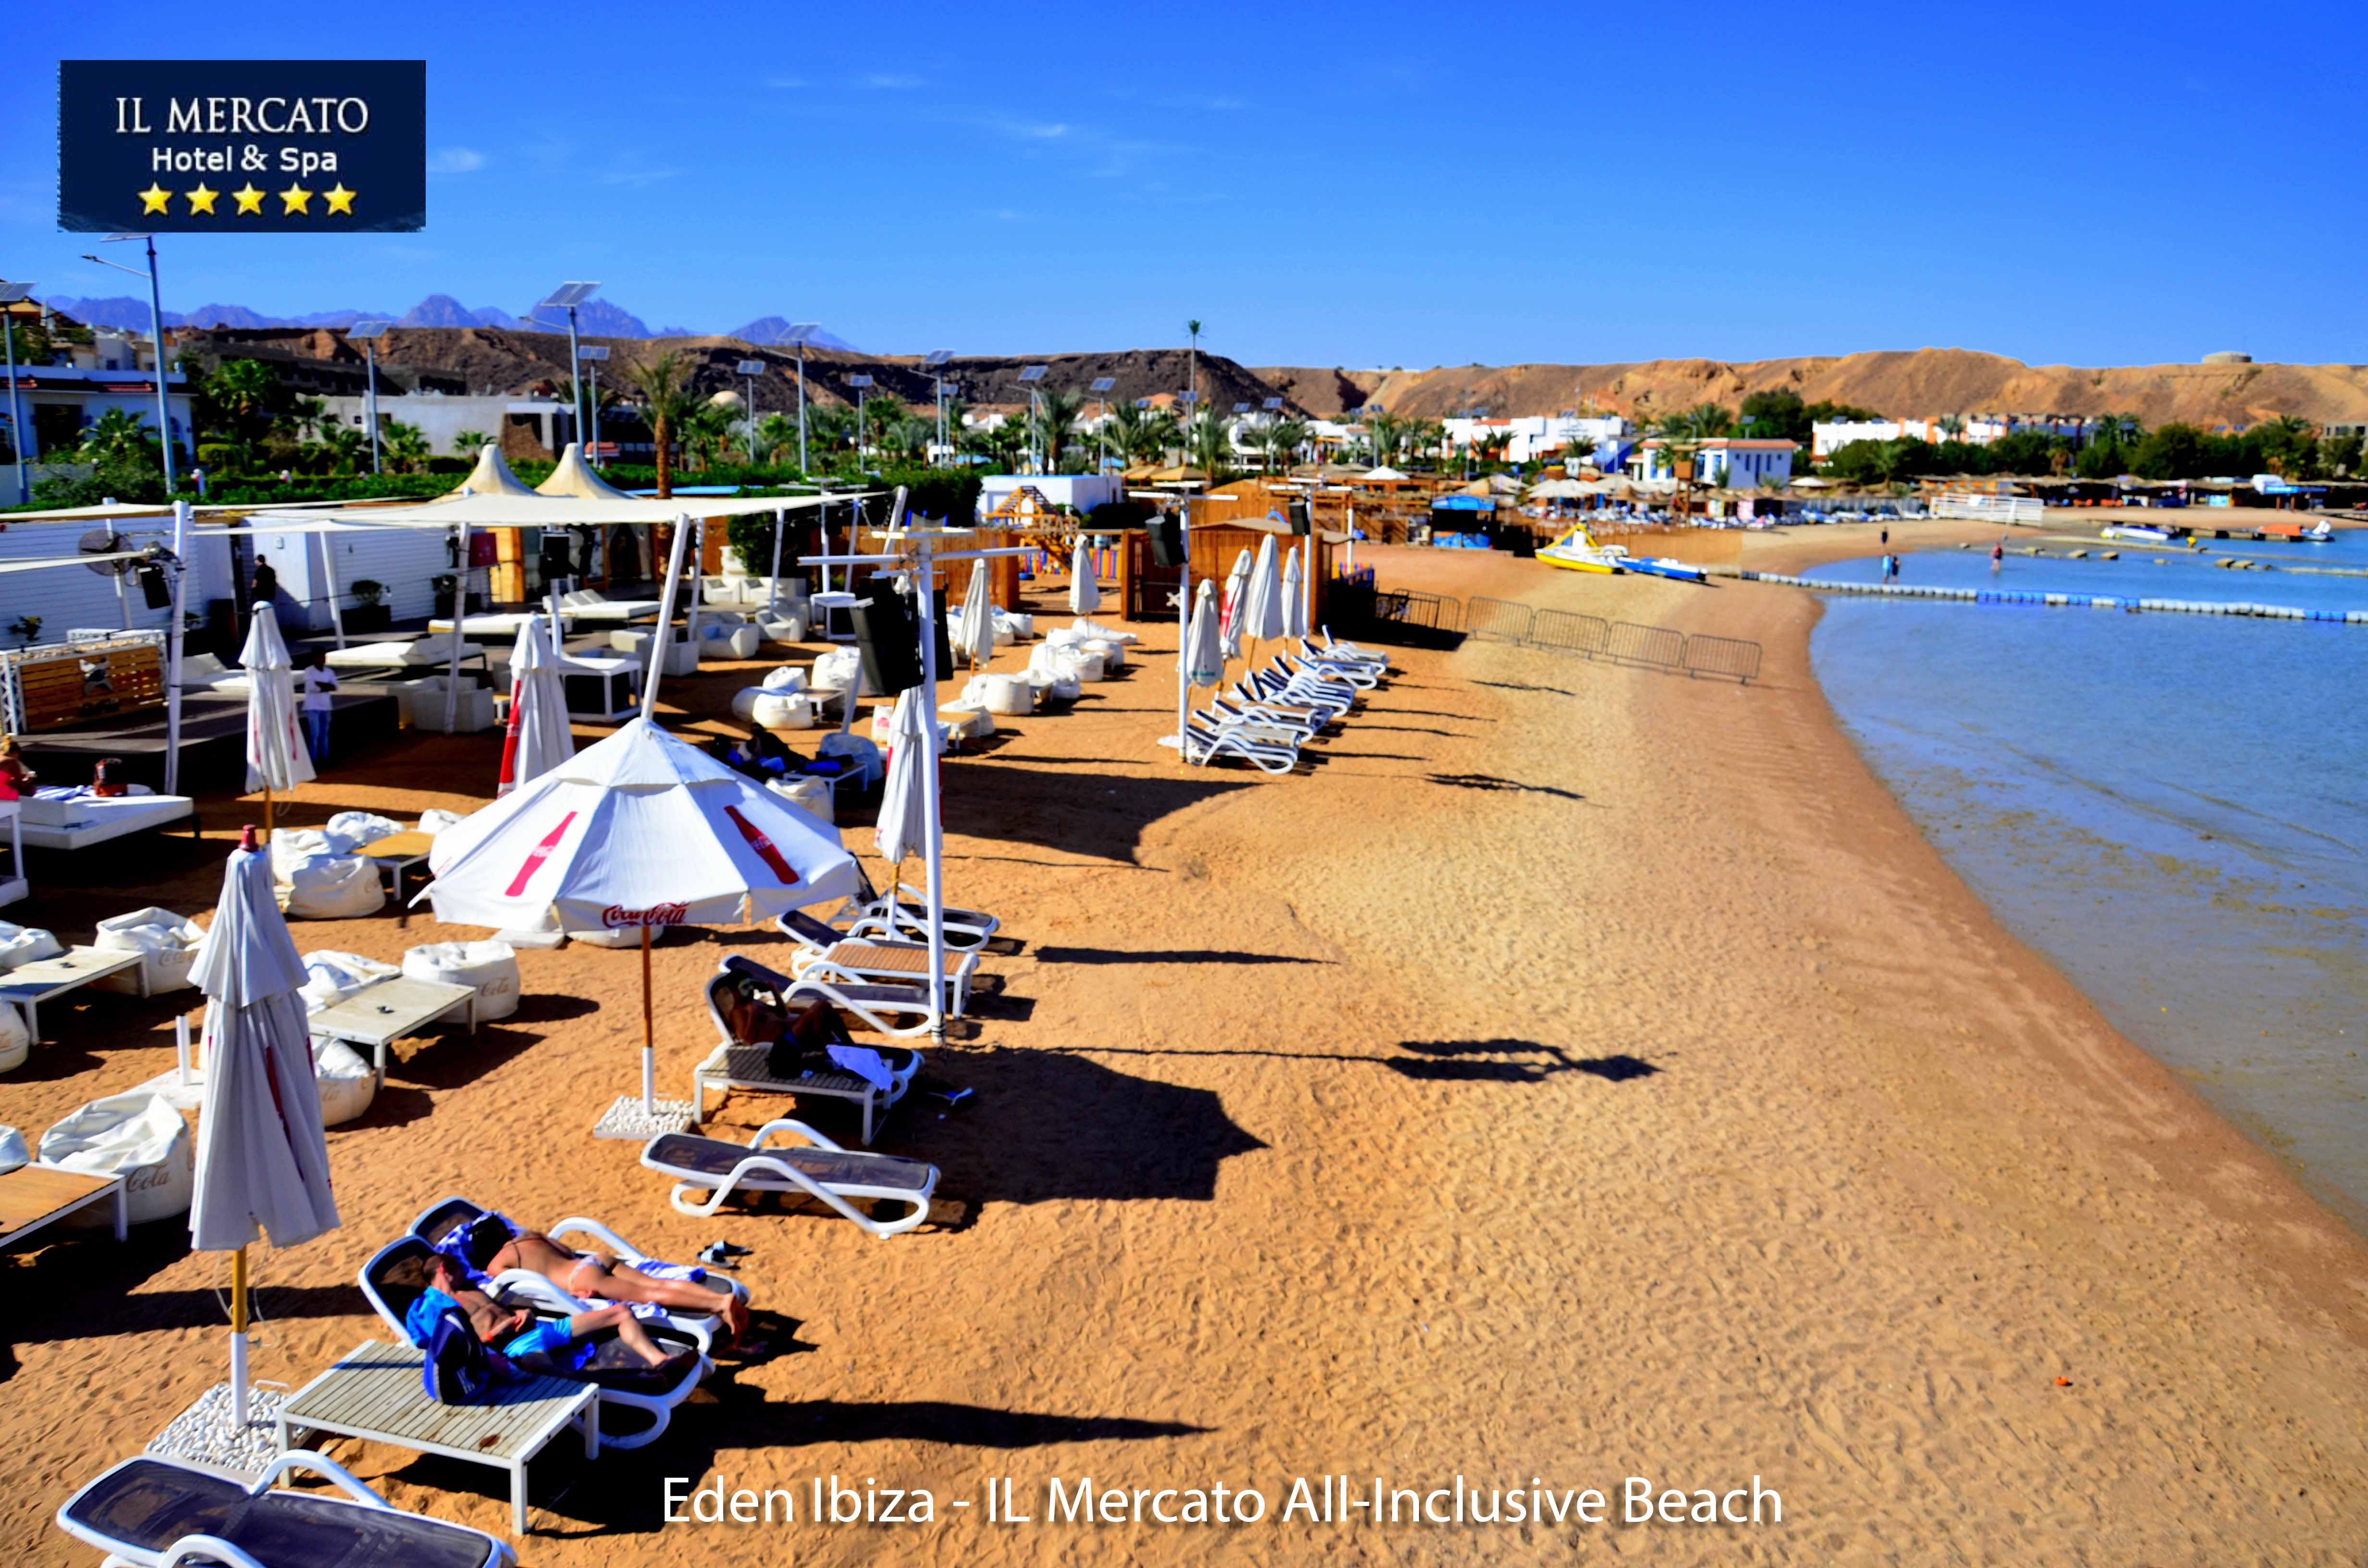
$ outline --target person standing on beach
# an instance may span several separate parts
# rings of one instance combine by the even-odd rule
[[[1991,568],[1995,574],[2002,568],[2003,540],[1994,545],[1990,553]]]
[[[330,694],[339,687],[337,677],[326,665],[324,651],[315,651],[302,674],[302,705],[310,754],[315,764],[325,764],[329,751],[333,700]]]
[[[1881,530],[1879,541],[1884,549],[1887,556],[1889,540],[1887,525]]]

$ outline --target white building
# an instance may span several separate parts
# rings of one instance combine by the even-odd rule
[[[1549,460],[1564,456],[1573,446],[1587,450],[1628,436],[1631,426],[1623,416],[1549,415],[1504,418],[1451,418],[1443,421],[1451,446],[1460,449],[1472,447],[1477,440],[1501,435],[1507,438],[1505,456],[1510,461],[1522,463]]]
[[[1694,483],[1702,485],[1751,489],[1765,483],[1789,483],[1796,444],[1788,440],[1718,437],[1696,443]],[[1669,480],[1675,474],[1664,453],[1665,443],[1657,437],[1645,441],[1629,459],[1628,471],[1633,477],[1644,480]]]
[[[1821,461],[1841,447],[1859,441],[1887,441],[1905,437],[1937,444],[1953,440],[1985,447],[2018,431],[2035,431],[2078,440],[2085,438],[2097,422],[2048,416],[1986,415],[1956,416],[1962,426],[1953,433],[1945,426],[1950,415],[1918,419],[1816,422],[1812,428],[1812,458]]]

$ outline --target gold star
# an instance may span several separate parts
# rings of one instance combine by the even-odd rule
[[[255,187],[251,181],[238,190],[231,193],[236,202],[236,211],[238,215],[261,215],[261,204],[267,193]]]
[[[349,216],[353,215],[352,202],[358,193],[345,188],[340,181],[338,185],[323,193],[327,202],[327,215],[342,214]]]
[[[187,194],[191,214],[216,215],[216,203],[220,193],[210,188],[201,182],[199,186]]]
[[[142,214],[167,212],[170,197],[173,193],[153,183],[150,188],[137,193],[143,203]]]
[[[299,185],[292,185],[289,189],[277,193],[283,203],[283,216],[299,214],[309,215],[309,202],[313,193]]]

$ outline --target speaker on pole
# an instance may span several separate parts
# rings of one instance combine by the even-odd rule
[[[1287,503],[1287,515],[1292,533],[1296,536],[1305,537],[1312,533],[1312,502],[1305,498],[1292,498]]]
[[[1176,568],[1185,564],[1185,545],[1182,520],[1171,512],[1154,516],[1148,522],[1149,540],[1154,563],[1160,568]]]
[[[916,638],[917,631],[906,597],[893,591],[885,579],[873,579],[870,598],[856,600],[850,608],[864,680],[877,692],[894,695],[920,685],[923,677]]]

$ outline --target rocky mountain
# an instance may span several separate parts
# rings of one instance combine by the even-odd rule
[[[330,327],[341,330],[365,319],[389,319],[405,326],[455,328],[479,326],[531,332],[536,326],[497,306],[469,308],[450,295],[437,293],[401,313],[346,309],[290,316],[268,314],[236,303],[211,303],[188,312],[165,311],[166,325],[243,330]],[[86,324],[144,334],[150,327],[150,309],[147,301],[131,296],[96,297],[48,296],[47,302],[58,312]],[[672,325],[652,330],[639,317],[597,296],[578,310],[582,335],[632,338],[691,336],[690,329]]]
[[[497,306],[472,310],[449,295],[439,293],[428,296],[398,319],[397,325],[422,327],[497,326],[516,329],[525,324]]]
[[[774,346],[793,324],[788,318],[778,315],[767,315],[746,324],[733,330],[729,335],[752,344]],[[852,353],[859,352],[852,345],[825,331],[817,331],[810,340],[810,347],[833,349]]]

